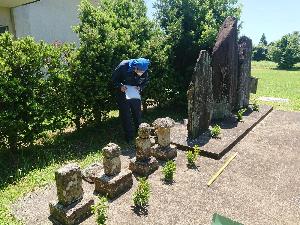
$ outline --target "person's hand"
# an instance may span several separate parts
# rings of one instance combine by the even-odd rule
[[[128,88],[124,85],[122,86],[121,87],[121,92],[125,92],[127,89]]]

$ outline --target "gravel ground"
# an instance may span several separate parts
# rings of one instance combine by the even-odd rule
[[[145,224],[153,225],[184,224],[206,225],[211,223],[212,215],[216,212],[246,225],[279,224],[296,225],[300,224],[300,181],[299,177],[300,171],[300,113],[293,112],[273,111],[222,159],[218,161],[202,157],[197,160],[198,169],[187,169],[186,164],[185,153],[180,151],[177,158],[177,170],[174,178],[176,182],[171,185],[165,185],[161,180],[162,176],[160,169],[149,177],[152,192],[147,212],[140,216],[131,209],[132,203],[131,197],[137,185],[135,180],[132,189],[110,204],[108,225],[130,224],[134,225]],[[34,192],[19,200],[13,207],[14,213],[28,224],[52,224],[47,222],[48,208],[48,200],[55,198],[55,187],[51,186]],[[235,151],[239,154],[209,188],[206,184],[210,178]],[[95,218],[91,217],[82,224],[90,225],[95,224]],[[123,156],[123,167],[127,166],[129,157]],[[92,190],[92,186],[88,185],[87,189]]]

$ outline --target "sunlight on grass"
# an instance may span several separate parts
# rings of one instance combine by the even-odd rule
[[[267,97],[285,98],[289,99],[289,103],[278,103],[272,102],[258,101],[259,104],[263,104],[272,105],[276,109],[286,110],[291,111],[300,111],[300,64],[296,65],[295,69],[291,70],[278,70],[276,67],[276,63],[265,61],[260,62],[252,62],[252,76],[259,78],[258,85],[258,90],[256,95],[252,95],[251,98],[252,102],[262,96]]]
[[[56,170],[63,165],[71,162],[75,162],[79,164],[81,168],[85,168],[87,166],[92,163],[101,161],[102,155],[100,151],[96,153],[91,153],[82,160],[73,160],[68,162],[64,162],[61,164],[56,163],[49,166],[44,169],[35,169],[28,173],[27,175],[17,182],[9,185],[0,191],[0,224],[23,224],[15,218],[10,214],[11,209],[10,208],[12,203],[16,201],[19,198],[23,196],[27,193],[33,191],[38,188],[53,183],[55,178],[54,175]]]

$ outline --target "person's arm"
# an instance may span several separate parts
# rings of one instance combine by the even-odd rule
[[[124,85],[121,82],[121,69],[120,64],[115,70],[113,73],[112,77],[113,87],[120,90],[120,88]]]
[[[149,82],[150,78],[147,71],[146,71],[144,75],[142,75],[146,77],[144,79],[139,86],[141,93],[145,87],[146,87]]]

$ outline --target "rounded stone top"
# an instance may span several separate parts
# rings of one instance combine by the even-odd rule
[[[112,158],[120,156],[121,152],[121,148],[116,144],[114,143],[110,143],[107,145],[102,149],[103,155],[106,158]]]
[[[80,171],[80,166],[78,164],[74,163],[69,163],[71,164],[68,164],[60,168],[56,171],[56,173],[61,175],[65,175],[71,172]]]
[[[150,130],[151,128],[149,124],[147,123],[143,123],[141,124],[140,125],[138,131],[138,136],[142,138],[148,138],[150,134]]]
[[[174,126],[175,125],[175,121],[172,119],[168,117],[164,118],[159,118],[157,119],[153,122],[153,126],[156,128],[154,129],[161,128],[170,128]]]

